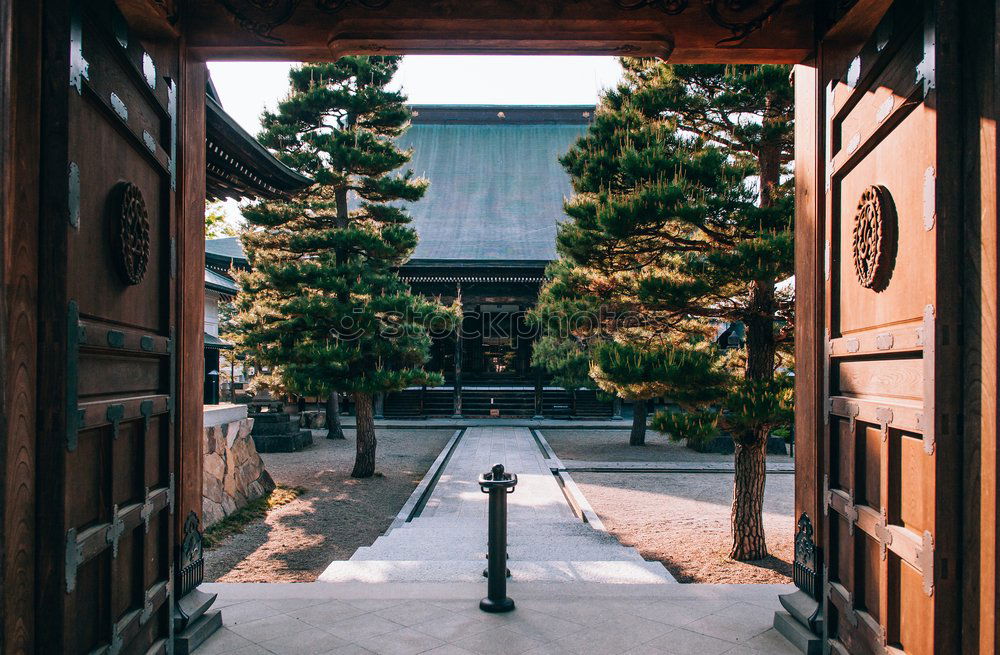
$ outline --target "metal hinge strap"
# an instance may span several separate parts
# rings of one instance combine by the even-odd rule
[[[77,540],[77,529],[71,528],[66,532],[64,564],[65,562],[65,581],[67,594],[75,591],[78,567],[84,562],[84,553],[83,544]]]
[[[928,531],[924,530],[921,549],[916,556],[917,562],[921,570],[923,581],[923,587],[924,593],[928,596],[932,596],[934,592],[934,560],[935,548],[933,535]]]
[[[78,384],[79,344],[81,328],[79,316],[79,308],[76,300],[70,300],[68,304],[67,316],[66,349],[67,366],[66,375],[66,446],[68,451],[75,451],[78,445],[78,432],[82,413],[78,406]]]
[[[117,440],[119,436],[119,431],[121,420],[124,417],[125,409],[123,404],[112,404],[107,407],[106,414],[106,420],[111,423],[113,439]]]

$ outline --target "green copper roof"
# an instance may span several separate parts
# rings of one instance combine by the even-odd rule
[[[556,258],[555,242],[556,226],[563,217],[562,201],[571,194],[570,180],[558,160],[586,130],[593,106],[561,106],[529,107],[417,105],[413,126],[400,138],[400,146],[415,150],[409,168],[432,182],[425,196],[419,202],[407,204],[420,240],[409,263],[469,265],[475,262],[504,262],[514,265],[541,265]],[[207,263],[228,267],[232,261],[246,258],[237,238],[225,238],[206,241]]]
[[[570,179],[557,161],[586,129],[586,124],[504,123],[494,115],[489,124],[449,123],[421,124],[419,116],[400,141],[402,146],[415,149],[410,166],[416,174],[427,177],[431,184],[424,198],[408,206],[419,236],[419,244],[410,260],[545,261],[555,259],[556,226],[563,216],[562,203],[571,193]]]

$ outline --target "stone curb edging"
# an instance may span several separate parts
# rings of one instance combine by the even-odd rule
[[[735,470],[733,464],[709,462],[702,463],[696,462],[597,462],[572,461],[563,464],[559,470],[582,472],[609,473],[692,473],[733,474]],[[766,474],[794,474],[794,464],[777,463],[766,466]]]
[[[575,515],[595,529],[601,532],[607,532],[605,526],[556,454],[539,430],[530,427],[530,432],[546,459],[546,464],[557,479],[565,497]]]
[[[440,475],[467,429],[461,428],[456,430],[411,494],[390,525],[386,530],[385,534],[417,517],[423,504],[432,492]]]
[[[589,524],[596,530],[603,532],[607,532],[603,523],[591,506],[571,476],[568,471],[558,471],[557,476],[565,496],[576,514],[581,517],[583,521]]]

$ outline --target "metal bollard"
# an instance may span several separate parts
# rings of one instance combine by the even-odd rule
[[[493,466],[490,472],[483,474],[478,480],[482,493],[489,493],[488,566],[488,596],[480,601],[480,609],[486,612],[495,613],[508,612],[515,608],[514,601],[506,595],[507,563],[507,494],[512,493],[517,483],[517,474],[506,473],[503,465],[498,463]]]

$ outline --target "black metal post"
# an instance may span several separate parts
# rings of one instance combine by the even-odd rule
[[[512,611],[515,607],[514,601],[507,596],[506,584],[507,572],[507,494],[513,493],[517,483],[517,474],[506,473],[503,465],[498,463],[493,466],[491,471],[480,476],[479,481],[482,492],[489,494],[488,561],[488,594],[480,603],[480,609],[486,612],[497,613]]]

